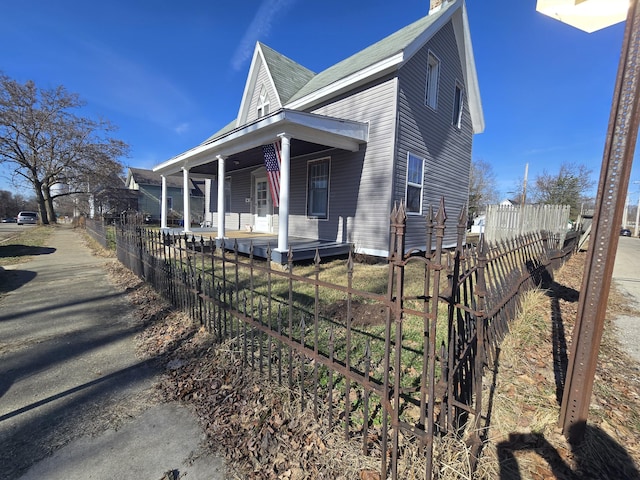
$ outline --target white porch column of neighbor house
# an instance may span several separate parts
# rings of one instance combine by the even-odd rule
[[[217,217],[217,238],[225,238],[225,211],[226,213],[224,184],[225,180],[225,157],[219,155],[217,156],[218,162],[218,177]]]
[[[279,219],[278,244],[277,249],[281,252],[287,251],[289,246],[288,242],[289,210],[290,182],[290,143],[291,137],[286,134],[280,134],[281,144],[280,186],[279,209]]]
[[[161,229],[167,229],[167,184],[165,175],[161,175]]]
[[[189,170],[187,167],[183,167],[183,224],[185,232],[191,232],[190,209],[190,197],[189,174]]]

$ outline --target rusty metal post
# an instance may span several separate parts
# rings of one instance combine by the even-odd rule
[[[481,234],[478,249],[478,254],[477,275],[475,288],[476,304],[476,346],[474,363],[473,384],[473,390],[475,398],[474,422],[474,432],[472,437],[473,455],[475,464],[475,456],[480,446],[480,435],[482,411],[482,380],[486,357],[485,344],[485,339],[486,335],[485,326],[487,316],[486,307],[487,288],[485,275],[488,260],[487,256],[488,246],[483,234]]]
[[[591,237],[584,271],[581,291],[559,421],[565,436],[573,443],[579,443],[584,436],[601,338],[623,211],[640,120],[638,108],[638,75],[640,68],[640,15],[639,0],[632,0],[628,15],[604,152]]]
[[[405,265],[404,260],[405,245],[406,213],[404,203],[401,202],[399,206],[394,224],[396,232],[396,249],[393,268],[395,276],[394,297],[394,305],[393,320],[395,329],[394,362],[393,370],[394,374],[393,393],[393,399],[391,421],[391,425],[393,430],[392,445],[392,455],[391,476],[392,480],[398,479],[398,471],[400,432],[400,413],[401,373],[402,365],[401,361],[402,349],[404,278]]]

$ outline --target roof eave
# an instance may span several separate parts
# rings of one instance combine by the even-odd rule
[[[296,139],[328,145],[333,147],[351,151],[357,151],[360,145],[368,141],[368,124],[354,121],[327,117],[303,112],[282,109],[271,115],[232,131],[215,139],[191,149],[155,167],[152,171],[165,175],[177,174],[182,168],[191,168],[214,161],[219,157],[227,157],[274,141],[279,134],[287,134]]]
[[[372,80],[383,76],[397,69],[404,61],[405,55],[403,51],[395,54],[365,68],[355,73],[317,90],[286,105],[286,109],[301,110],[310,107],[340,94]]]

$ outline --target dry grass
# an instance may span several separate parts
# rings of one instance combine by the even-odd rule
[[[54,226],[39,225],[35,227],[26,227],[25,231],[11,238],[9,242],[0,245],[0,266],[13,265],[27,261],[31,255],[38,254],[38,249],[45,246],[47,241],[53,230]]]
[[[502,344],[495,383],[491,392],[493,378],[486,376],[487,396],[492,395],[491,422],[483,460],[499,466],[501,480],[512,479],[640,479],[640,426],[637,413],[640,409],[640,382],[638,378],[638,365],[621,350],[616,340],[611,319],[622,312],[640,317],[639,313],[612,288],[608,308],[608,317],[600,349],[588,423],[584,440],[580,445],[570,445],[559,428],[561,386],[564,370],[558,367],[558,357],[567,352],[558,351],[558,339],[552,336],[553,324],[562,326],[566,340],[569,346],[577,309],[577,297],[584,261],[584,254],[576,254],[555,276],[555,282],[548,291],[534,291],[526,294],[521,314],[510,326],[511,332]]]
[[[626,376],[632,363],[619,349],[612,333],[605,331],[594,393],[590,423],[585,440],[579,447],[569,445],[557,426],[559,411],[552,352],[551,299],[545,291],[533,291],[525,296],[520,316],[510,325],[510,333],[502,344],[497,369],[485,374],[485,416],[491,423],[482,433],[487,439],[476,467],[472,472],[470,447],[461,440],[449,437],[435,439],[433,478],[440,480],[467,479],[493,479],[638,478],[633,462],[640,460],[640,383],[637,367],[633,379]],[[355,437],[345,440],[343,428],[328,429],[324,411],[317,420],[295,392],[269,382],[241,367],[241,362],[231,346],[216,345],[204,330],[195,328],[186,317],[159,306],[159,299],[136,279],[123,280],[129,273],[115,266],[123,287],[130,290],[137,310],[148,318],[149,326],[140,339],[140,347],[145,356],[161,356],[171,366],[161,387],[166,396],[189,404],[198,412],[212,448],[222,449],[236,473],[234,478],[269,479],[379,479],[380,460],[375,456],[362,456],[362,439]],[[424,456],[417,446],[404,442],[399,470],[399,479],[424,478]],[[583,259],[577,256],[556,275],[556,283],[578,290]],[[566,337],[570,340],[576,305],[573,301],[559,301],[559,306]],[[609,311],[638,315],[616,292],[612,291]],[[334,266],[337,276],[345,274],[342,266]],[[379,276],[383,269],[373,266]]]

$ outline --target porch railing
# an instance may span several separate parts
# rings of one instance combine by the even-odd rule
[[[574,251],[574,241],[561,245],[542,231],[488,246],[482,239],[477,247],[465,243],[465,211],[458,215],[456,249],[443,249],[446,215],[443,201],[436,213],[428,214],[425,244],[433,247],[429,252],[405,251],[406,214],[402,204],[393,210],[390,223],[391,253],[377,289],[359,289],[354,275],[358,268],[352,254],[344,260],[342,281],[326,281],[323,268],[334,268],[336,262],[324,263],[318,253],[310,266],[295,265],[290,257],[285,269],[271,266],[269,250],[265,261],[238,253],[237,244],[224,244],[220,249],[212,239],[167,234],[134,226],[119,226],[116,237],[118,259],[211,332],[217,341],[230,341],[243,360],[243,367],[253,369],[300,392],[300,397],[329,428],[342,428],[345,438],[361,438],[363,455],[379,456],[381,478],[432,477],[434,439],[448,434],[466,438],[473,446],[474,456],[481,444],[483,403],[482,372],[496,357],[497,349],[518,309],[522,292],[538,283]],[[417,444],[424,454],[421,467],[401,463],[403,446],[407,443]],[[381,322],[371,322],[372,312],[381,313]]]

